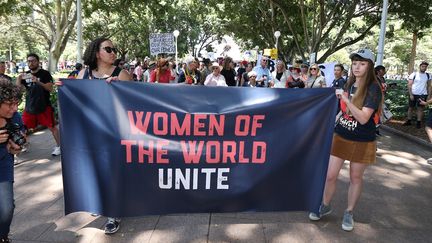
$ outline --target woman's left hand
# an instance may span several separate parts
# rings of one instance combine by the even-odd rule
[[[111,83],[113,81],[117,81],[118,79],[117,75],[116,77],[110,77],[106,79],[107,84],[108,83]]]
[[[54,84],[57,86],[62,86],[63,84],[63,83],[60,79],[56,79],[58,80],[55,80]]]

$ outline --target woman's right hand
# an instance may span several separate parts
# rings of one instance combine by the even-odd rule
[[[343,89],[338,88],[340,89],[335,89],[335,95],[338,96],[336,97],[340,99],[344,92]]]

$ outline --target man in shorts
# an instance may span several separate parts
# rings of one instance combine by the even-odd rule
[[[50,101],[50,93],[53,89],[53,79],[50,73],[40,67],[39,55],[31,53],[27,57],[27,62],[30,70],[25,73],[19,75],[17,78],[16,84],[25,88],[26,92],[26,100],[25,109],[22,116],[23,122],[27,129],[33,129],[40,125],[48,127],[54,137],[56,144],[52,153],[53,157],[61,154],[60,147],[59,131],[56,126],[54,116],[54,111]]]
[[[429,64],[425,61],[422,61],[419,66],[419,71],[411,74],[408,79],[409,102],[408,115],[407,113],[408,119],[403,125],[406,126],[411,125],[411,121],[412,117],[413,109],[416,108],[417,117],[416,128],[421,128],[421,122],[424,116],[424,105],[420,105],[420,100],[426,101],[429,94],[428,85],[430,85],[431,75],[428,73],[426,71]]]

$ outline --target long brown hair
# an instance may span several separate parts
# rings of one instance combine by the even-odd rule
[[[362,57],[355,55],[350,61],[368,61],[368,68],[364,82],[359,86],[357,88],[353,96],[351,101],[357,108],[362,109],[367,95],[368,95],[368,90],[369,86],[375,84],[379,87],[381,92],[381,87],[375,74],[373,62],[371,60],[362,58]],[[352,66],[351,71],[349,79],[345,87],[349,94],[349,92],[356,81],[356,78],[353,73]],[[378,111],[381,111],[382,107],[383,99],[383,95],[382,98],[378,103],[379,104]],[[347,108],[347,113],[350,114],[348,107]],[[379,97],[373,97],[377,99]]]
[[[226,57],[224,60],[223,65],[223,69],[227,70],[231,70],[230,63],[234,61],[233,60],[231,57]]]

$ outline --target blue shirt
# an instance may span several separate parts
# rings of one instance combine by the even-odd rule
[[[8,143],[2,143],[4,144],[0,144],[0,182],[10,181],[11,183],[14,179],[14,155],[9,153],[6,148],[7,144]],[[16,112],[10,120],[14,123],[18,123],[21,127],[22,125],[22,120],[20,114]]]
[[[264,83],[265,85],[263,86],[267,87],[268,86],[268,82],[272,80],[272,76],[268,68],[264,68],[261,66],[256,66],[258,67],[254,67],[253,72],[254,70],[257,74],[256,81],[257,79],[257,87],[258,85],[258,80],[260,80],[265,74],[267,77],[267,78]]]

